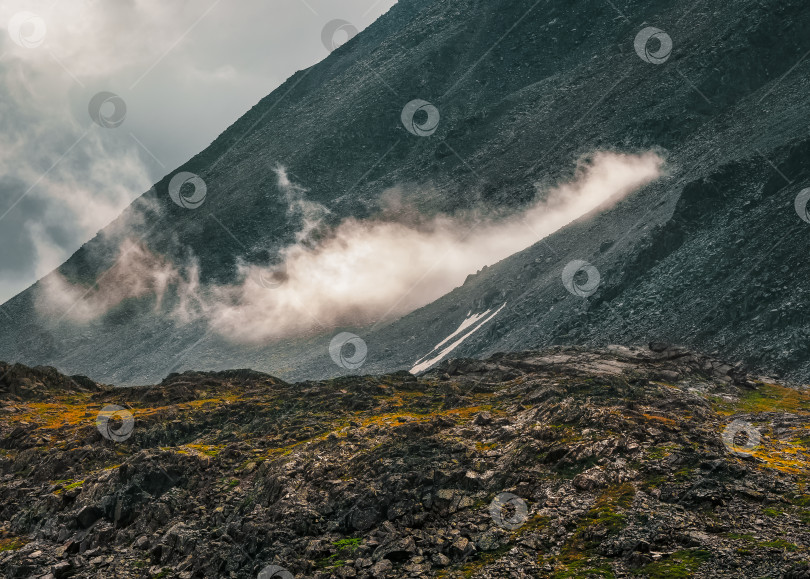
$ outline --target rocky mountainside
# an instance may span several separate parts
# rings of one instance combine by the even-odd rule
[[[266,374],[245,370],[174,373],[155,386],[122,388],[100,385],[82,376],[66,377],[49,367],[0,366],[0,570],[3,577],[229,578],[536,577],[704,577],[810,577],[810,459],[810,393],[682,349],[653,343],[647,348],[613,346],[592,350],[568,347],[495,355],[485,360],[450,359],[418,378],[405,372],[290,384]]]
[[[518,0],[497,4],[480,0],[400,0],[391,11],[320,63],[296,74],[242,117],[206,149],[160,181],[117,221],[68,260],[58,271],[91,296],[99,282],[110,284],[120,240],[135,236],[154,254],[178,263],[194,255],[203,288],[236,281],[243,264],[269,265],[277,261],[279,249],[294,241],[301,220],[290,215],[273,168],[282,164],[311,200],[328,209],[328,223],[379,214],[384,192],[394,186],[414,194],[413,203],[430,214],[519,210],[532,200],[539,187],[568,179],[579,156],[599,150],[630,152],[656,150],[666,159],[668,174],[608,211],[574,223],[541,242],[470,277],[461,288],[393,323],[324,329],[304,337],[249,346],[231,343],[212,331],[205,319],[180,324],[165,313],[182,298],[170,291],[163,301],[136,292],[95,320],[78,322],[66,315],[77,302],[44,316],[36,307],[42,281],[1,306],[0,359],[51,366],[116,384],[153,384],[172,371],[249,367],[292,380],[328,378],[345,371],[329,359],[329,339],[344,328],[364,338],[368,351],[364,372],[383,373],[429,365],[451,356],[485,357],[494,353],[569,343],[593,346],[663,340],[732,359],[800,382],[810,380],[810,359],[806,354],[807,213],[797,201],[808,182],[808,90],[810,6],[803,0],[735,0],[721,4],[676,1]],[[410,133],[400,120],[404,105],[415,99],[430,101],[442,115],[435,133],[425,138]],[[208,186],[204,205],[194,211],[172,202],[169,184],[179,172],[197,173]],[[593,292],[566,291],[562,277],[568,265],[588,262],[600,281]],[[470,326],[450,353],[434,348],[472,318],[488,320]]]

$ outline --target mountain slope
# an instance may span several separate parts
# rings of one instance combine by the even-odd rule
[[[637,343],[657,339],[691,345],[804,381],[810,376],[810,363],[803,349],[806,226],[793,209],[793,200],[806,182],[807,92],[810,9],[802,2],[734,1],[719,8],[671,1],[611,3],[599,1],[517,1],[497,6],[481,0],[403,0],[369,28],[313,68],[297,73],[227,130],[211,146],[157,184],[116,223],[74,255],[59,271],[71,282],[90,288],[114,264],[120,242],[135,235],[154,253],[179,263],[194,255],[204,286],[238,280],[240,263],[270,264],[280,248],[294,241],[301,222],[290,214],[274,169],[281,164],[311,200],[328,207],[327,223],[379,213],[383,192],[394,186],[420,192],[413,200],[426,213],[518,209],[533,200],[537,186],[569,178],[577,158],[597,150],[636,152],[656,148],[666,159],[671,174],[605,212],[583,220],[471,278],[458,290],[391,325],[352,328],[369,345],[365,372],[409,369],[442,353],[431,351],[469,316],[501,310],[454,349],[456,355],[473,356],[552,343]],[[154,383],[173,370],[251,367],[291,379],[324,377],[343,371],[330,360],[328,345],[337,328],[286,341],[250,346],[231,343],[211,331],[204,319],[180,325],[165,313],[180,297],[171,294],[159,307],[148,297],[129,298],[99,319],[77,325],[58,312],[42,317],[35,306],[42,281],[3,305],[0,358],[42,364],[116,383]],[[441,111],[440,127],[429,139],[409,135],[399,118],[404,105],[414,99],[427,99]],[[193,171],[207,182],[205,205],[192,212],[173,204],[166,188],[177,171]],[[566,291],[560,275],[572,260],[587,260],[597,268],[602,282],[587,300]],[[660,66],[644,61],[633,46],[638,32],[655,25],[672,37],[672,55]]]

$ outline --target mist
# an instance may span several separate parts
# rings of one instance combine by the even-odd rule
[[[360,327],[393,320],[433,301],[462,284],[467,276],[534,244],[573,221],[597,209],[603,211],[662,175],[663,158],[652,152],[637,155],[600,152],[579,161],[573,179],[537,194],[537,201],[515,215],[501,217],[441,215],[421,218],[406,210],[407,222],[385,211],[377,218],[362,220],[347,218],[330,230],[322,223],[329,210],[305,198],[306,190],[290,180],[282,167],[277,170],[278,182],[291,214],[302,222],[294,243],[280,251],[280,262],[272,268],[245,264],[239,267],[240,284],[203,286],[195,259],[175,265],[132,239],[121,245],[115,265],[102,274],[91,288],[71,283],[57,272],[44,278],[36,303],[40,314],[83,324],[98,318],[126,299],[156,296],[156,311],[160,309],[166,292],[172,287],[177,297],[168,313],[179,325],[204,318],[219,335],[238,343],[258,343],[325,331],[342,326]]]
[[[156,308],[159,308],[166,291],[170,284],[177,284],[182,281],[181,274],[176,267],[165,259],[152,253],[144,244],[128,239],[121,244],[115,264],[101,275],[92,286],[86,288],[78,284],[73,284],[68,281],[58,272],[54,272],[41,280],[41,290],[37,293],[35,305],[40,315],[58,319],[66,319],[73,322],[86,323],[98,318],[126,299],[153,296],[157,297]]]
[[[331,234],[317,244],[298,243],[282,251],[283,266],[274,268],[244,267],[245,282],[241,285],[215,288],[216,302],[206,313],[215,330],[229,339],[240,342],[258,342],[342,326],[361,326],[395,319],[435,300],[462,284],[468,275],[526,248],[576,219],[598,208],[605,210],[635,190],[661,176],[663,159],[654,153],[636,155],[601,152],[580,161],[573,180],[554,187],[540,200],[518,214],[502,219],[464,218],[442,215],[417,224],[378,219],[366,220],[346,219]],[[283,174],[280,183],[290,185]]]

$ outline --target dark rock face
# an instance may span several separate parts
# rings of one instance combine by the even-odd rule
[[[69,386],[60,374],[17,367],[0,398],[0,573],[5,577],[347,578],[452,577],[806,577],[810,532],[809,459],[810,395],[706,356],[664,343],[650,348],[611,347],[594,350],[566,347],[492,356],[485,360],[451,359],[417,379],[402,373],[289,384],[267,375],[242,371],[176,374],[157,387],[116,388],[86,383]],[[95,418],[109,403],[129,410],[136,421],[131,437],[117,443],[102,436]],[[348,402],[363,396],[369,405],[358,411]]]
[[[76,517],[76,522],[80,528],[85,529],[89,527],[103,516],[103,512],[100,508],[93,506],[87,506],[80,510]]]
[[[233,282],[240,263],[269,264],[293,237],[298,224],[289,218],[270,166],[283,162],[314,200],[329,208],[331,219],[364,218],[380,210],[382,192],[395,185],[435,190],[429,211],[508,211],[526,206],[537,185],[568,178],[579,156],[599,149],[633,152],[655,148],[668,160],[669,175],[604,213],[578,222],[522,252],[468,278],[461,288],[390,326],[358,329],[370,347],[365,371],[377,374],[410,367],[458,327],[467,313],[507,304],[494,320],[464,341],[453,354],[474,359],[505,351],[567,343],[595,346],[672,342],[719,354],[794,379],[808,381],[806,292],[810,269],[806,256],[807,223],[794,211],[794,199],[810,181],[806,120],[810,115],[808,92],[810,5],[804,0],[737,0],[710,7],[669,0],[626,0],[615,7],[603,0],[553,1],[517,0],[497,5],[479,0],[401,0],[390,12],[316,66],[298,73],[249,111],[204,151],[176,170],[198,173],[209,186],[205,205],[249,250],[238,247],[221,227],[173,204],[166,190],[175,170],[126,212],[125,218],[148,204],[162,208],[162,216],[147,214],[145,224],[123,233],[114,228],[90,242],[59,269],[69,280],[88,285],[113,263],[115,242],[122,235],[140,236],[152,251],[181,262],[190,250],[199,260],[203,282]],[[40,318],[35,311],[36,285],[2,306],[13,322],[0,327],[0,359],[52,366],[117,384],[153,383],[177,369],[251,367],[298,380],[327,378],[342,372],[328,357],[329,336],[247,348],[209,335],[205,323],[177,325],[146,298],[130,300],[89,326]],[[441,124],[431,138],[414,137],[398,121],[404,104],[415,97],[431,101],[441,112]],[[560,274],[571,260],[588,260],[602,275],[598,290],[586,300],[566,292]],[[638,55],[633,40],[648,25],[664,30],[673,41],[671,56],[659,66]]]

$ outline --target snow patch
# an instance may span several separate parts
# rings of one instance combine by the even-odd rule
[[[432,352],[436,350],[451,339],[465,330],[469,327],[475,324],[481,319],[489,313],[492,309],[489,309],[479,314],[470,315],[468,311],[468,316],[460,325],[456,330],[435,346],[431,351]]]
[[[434,365],[451,352],[469,337],[492,319],[505,307],[506,303],[503,303],[496,311],[489,315],[491,308],[480,314],[469,315],[453,333],[440,342],[425,356],[417,361],[413,368],[410,369],[410,373],[415,374],[422,372]],[[472,329],[442,350],[434,357],[427,359],[443,345],[472,326]]]

